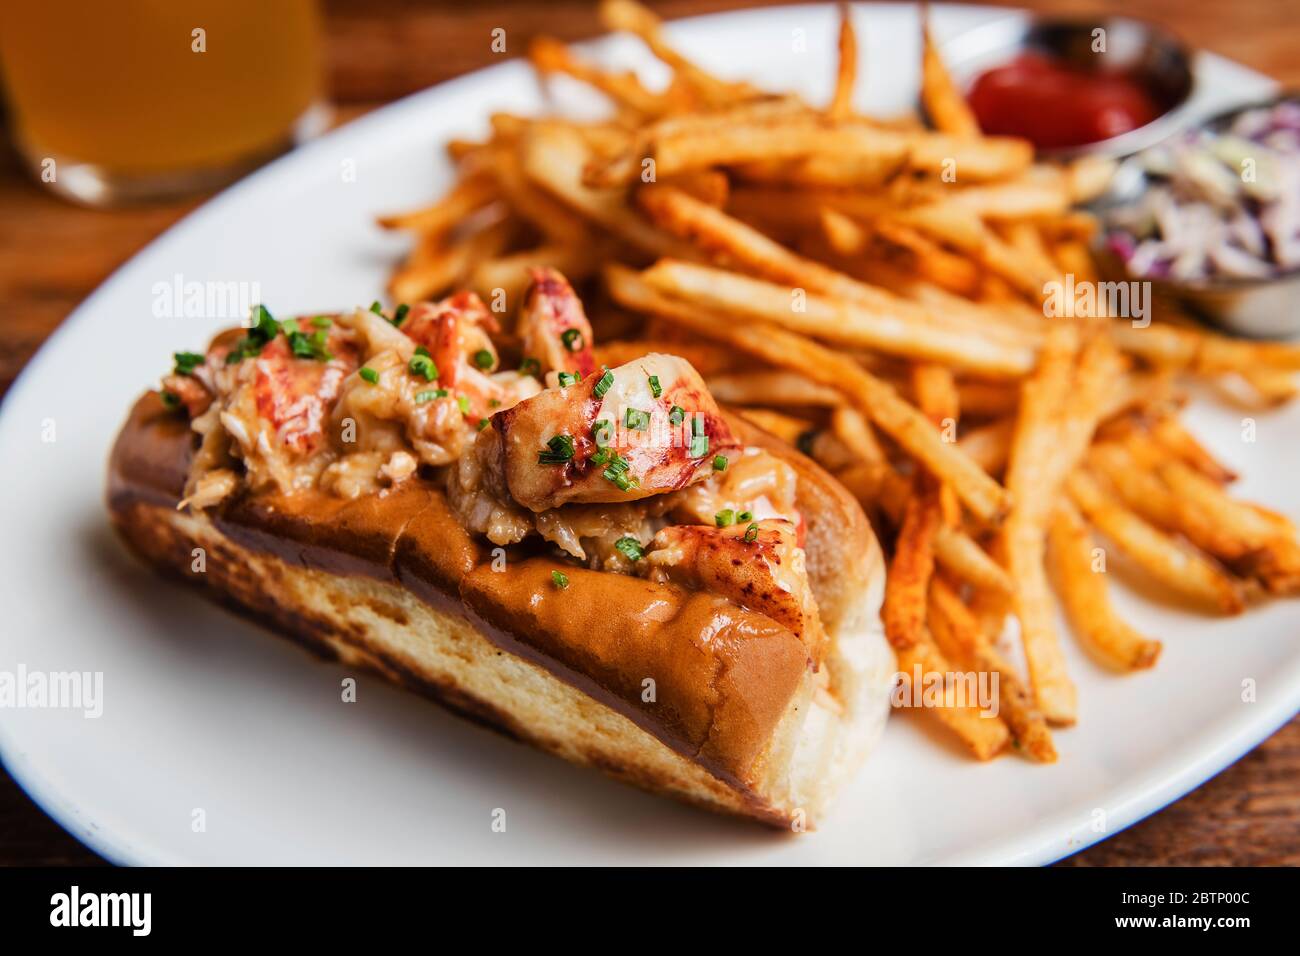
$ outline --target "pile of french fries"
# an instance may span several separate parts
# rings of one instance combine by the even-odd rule
[[[1239,341],[1205,331],[1163,301],[1149,325],[1106,314],[1047,317],[1044,286],[1070,275],[1076,284],[1099,280],[1088,248],[1097,223],[1077,206],[1105,188],[1111,169],[1105,162],[1036,163],[1028,142],[983,134],[924,31],[921,102],[925,115],[873,120],[853,109],[858,60],[854,21],[842,10],[835,92],[825,108],[712,75],[671,48],[653,14],[630,0],[607,0],[600,11],[608,28],[636,34],[672,71],[667,87],[650,90],[632,73],[601,69],[552,40],[537,40],[529,54],[544,83],[565,75],[607,95],[613,112],[601,122],[496,115],[488,141],[450,143],[459,181],[434,205],[379,220],[416,236],[413,253],[391,276],[391,298],[408,303],[470,286],[499,312],[513,313],[533,267],[554,266],[583,287],[604,362],[612,366],[654,350],[681,353],[706,375],[716,399],[813,456],[860,500],[890,554],[883,619],[903,673],[997,672],[1000,714],[992,719],[949,695],[931,712],[981,760],[1013,747],[1033,761],[1056,760],[1051,728],[1074,724],[1079,706],[1056,625],[1058,601],[1076,638],[1098,662],[1120,673],[1154,666],[1162,644],[1121,620],[1108,597],[1108,554],[1178,605],[1231,616],[1267,595],[1300,589],[1300,544],[1287,518],[1229,494],[1235,474],[1203,448],[1178,420],[1188,378],[1209,382],[1233,402],[1262,409],[1294,397],[1300,349],[1289,344]]]

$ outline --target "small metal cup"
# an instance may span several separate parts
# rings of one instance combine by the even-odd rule
[[[942,46],[942,56],[956,82],[965,88],[983,71],[1008,62],[1022,52],[1039,52],[1086,71],[1121,71],[1132,75],[1145,86],[1162,113],[1152,122],[1123,134],[1092,143],[1067,148],[1039,150],[1040,157],[1062,159],[1086,155],[1118,157],[1130,155],[1165,138],[1185,122],[1184,109],[1194,87],[1190,53],[1179,39],[1155,26],[1131,18],[1106,16],[1090,19],[1029,15],[996,20],[957,36]],[[1105,53],[1093,52],[1098,30],[1104,30]]]

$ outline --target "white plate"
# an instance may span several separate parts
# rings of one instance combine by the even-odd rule
[[[1235,620],[1212,620],[1169,609],[1128,591],[1118,598],[1137,623],[1166,642],[1156,670],[1124,679],[1103,674],[1067,644],[1081,699],[1081,724],[1057,736],[1061,762],[1046,768],[1012,758],[977,766],[914,718],[895,718],[880,748],[820,832],[793,839],[647,796],[490,734],[376,680],[361,679],[357,704],[340,703],[341,668],[320,663],[135,564],[109,532],[101,499],[106,452],[132,400],[168,366],[173,349],[200,347],[226,319],[155,319],[153,286],[174,278],[260,283],[263,300],[283,314],[365,303],[377,295],[400,242],[371,225],[373,214],[426,201],[448,181],[441,147],[448,137],[481,134],[492,110],[538,110],[542,99],[527,67],[511,61],[396,103],[269,166],[204,206],[124,266],[57,331],[10,391],[0,419],[0,458],[5,464],[0,572],[0,670],[103,672],[103,716],[93,720],[67,710],[0,709],[0,752],[9,771],[68,831],[115,862],[152,863],[1040,863],[1065,855],[1152,812],[1223,768],[1294,714],[1300,702],[1300,604],[1274,602]],[[825,97],[832,81],[834,21],[830,8],[780,8],[691,20],[671,28],[685,50],[721,73]],[[1246,474],[1240,491],[1300,518],[1300,406],[1258,417],[1258,441],[1241,442],[1241,412],[1198,402],[1188,416],[1213,449]],[[918,26],[911,6],[871,6],[856,11],[865,34],[863,106],[893,112],[914,101]],[[1265,78],[1213,56],[1199,61],[1202,107],[1255,96],[1272,86]],[[937,30],[944,38],[1005,12],[973,8],[938,8]],[[638,45],[624,38],[599,45],[601,52],[646,61]],[[506,809],[506,833],[491,831],[493,809]],[[1255,681],[1256,701],[1242,702],[1242,681]],[[194,811],[203,810],[207,829],[193,832]]]

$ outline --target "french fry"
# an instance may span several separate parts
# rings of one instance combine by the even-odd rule
[[[900,672],[910,679],[918,671],[923,675],[948,675],[954,670],[935,645],[926,625],[927,596],[934,566],[933,540],[941,524],[941,511],[936,488],[919,487],[909,499],[887,576],[882,615],[886,636],[896,651]],[[1005,748],[1010,734],[1000,719],[982,717],[978,708],[946,700],[940,706],[928,708],[938,719],[955,732],[978,759],[988,760]]]
[[[801,436],[813,430],[813,424],[810,420],[763,408],[740,408],[737,413],[752,423],[776,436],[791,446],[798,446]]]
[[[638,36],[657,57],[669,66],[706,105],[728,103],[754,96],[757,91],[749,84],[724,81],[707,72],[677,52],[664,38],[661,22],[657,16],[644,6],[631,0],[602,0],[599,9],[600,19],[608,29],[630,32]]]
[[[997,675],[1000,716],[1009,728],[1017,747],[1032,759],[1046,763],[1056,762],[1057,755],[1046,720],[1035,706],[1032,693],[1022,682],[1009,662],[1001,655],[957,594],[941,577],[931,583],[928,608],[931,633],[940,649],[949,659],[966,660],[979,669]]]
[[[525,174],[516,148],[510,144],[484,151],[484,163],[496,181],[503,197],[518,216],[528,222],[549,240],[561,245],[574,246],[591,241],[590,232],[583,219],[549,194],[532,183]]]
[[[943,363],[993,377],[1018,377],[1033,365],[1033,351],[917,320],[918,308],[900,300],[887,303],[886,308],[869,308],[863,304],[809,294],[800,296],[801,288],[748,278],[725,270],[664,259],[645,273],[645,280],[662,291],[738,317],[760,320],[844,346],[873,349],[897,356]]]
[[[933,41],[927,11],[922,24],[922,58],[921,101],[927,115],[939,131],[961,137],[979,137],[981,130],[973,112],[951,78]]]
[[[929,280],[949,291],[964,295],[971,295],[978,289],[980,278],[978,268],[974,262],[960,255],[950,252],[914,228],[884,219],[875,224],[874,231],[881,239],[905,249],[914,256],[916,273],[923,279]]]
[[[935,556],[940,566],[957,579],[987,592],[1009,596],[1014,589],[1010,578],[1002,567],[973,539],[959,528],[944,525],[940,527],[935,539]],[[907,480],[887,465],[882,469],[872,469],[868,503],[879,504],[896,525],[901,523],[910,490]]]
[[[1168,536],[1122,505],[1087,472],[1081,470],[1073,473],[1067,480],[1067,487],[1074,502],[1095,528],[1153,578],[1202,606],[1226,614],[1239,614],[1245,607],[1245,594],[1241,585],[1194,548]]]
[[[1230,372],[1246,374],[1277,370],[1300,371],[1300,347],[1290,343],[1236,340],[1205,331],[1155,322],[1145,327],[1138,327],[1128,320],[1118,320],[1110,324],[1109,333],[1119,347],[1153,364],[1186,370],[1205,375]]]
[[[1160,642],[1145,638],[1120,618],[1111,606],[1104,572],[1094,567],[1093,543],[1083,519],[1069,502],[1062,502],[1055,509],[1049,527],[1049,559],[1056,588],[1074,630],[1087,650],[1108,666],[1120,670],[1136,670],[1153,666],[1161,651]]]
[[[1220,485],[1236,481],[1237,474],[1221,463],[1206,449],[1173,417],[1165,416],[1152,425],[1149,430],[1150,435],[1159,445],[1194,469]]]
[[[469,270],[467,282],[485,301],[494,302],[500,289],[508,311],[513,312],[524,291],[532,280],[532,269],[551,268],[561,271],[569,280],[581,280],[593,274],[596,264],[596,256],[592,248],[565,244],[550,244],[498,257],[482,259]]]
[[[777,407],[800,406],[825,407],[831,408],[843,405],[845,397],[836,390],[814,382],[795,372],[784,370],[733,372],[711,377],[707,381],[711,394],[719,401],[735,405],[764,405]]]
[[[868,421],[857,409],[841,405],[834,408],[831,414],[830,425],[832,433],[854,454],[859,461],[875,464],[882,464],[886,461],[884,453]]]
[[[691,259],[696,255],[693,249],[656,229],[629,208],[621,192],[591,189],[581,181],[581,172],[590,156],[590,149],[579,135],[561,126],[534,124],[525,136],[523,166],[526,175],[535,183],[617,238],[652,255],[670,255]]]
[[[548,37],[537,37],[529,45],[528,58],[540,74],[562,73],[598,89],[619,105],[644,115],[657,116],[670,111],[674,105],[672,98],[651,92],[642,85],[634,72],[615,73],[600,69],[573,57],[566,45]]]
[[[414,302],[437,296],[466,279],[476,263],[497,255],[508,245],[514,224],[508,220],[503,220],[488,226],[469,236],[446,244],[438,234],[423,237],[408,261],[392,275],[388,285],[389,296],[396,302]]]
[[[986,425],[968,430],[958,441],[959,448],[969,457],[991,475],[996,476],[1002,474],[1009,459],[1016,423],[1014,418],[1007,417],[990,422]]]
[[[665,188],[645,191],[639,195],[640,204],[655,223],[675,235],[694,242],[716,261],[737,265],[761,278],[850,300],[877,313],[901,315],[910,324],[940,327],[959,333],[997,339],[1007,348],[1018,351],[1017,367],[1027,371],[1033,361],[1020,336],[979,313],[947,308],[941,310],[907,301],[804,256],[792,252],[742,222],[679,191]]]
[[[947,442],[919,411],[898,396],[894,390],[848,358],[780,328],[721,322],[710,312],[694,304],[665,296],[633,271],[611,265],[606,271],[606,282],[614,299],[624,306],[670,319],[707,337],[726,342],[775,366],[792,368],[821,383],[841,390],[871,421],[935,474],[950,482],[970,511],[984,521],[995,524],[1010,506],[1007,491]]]
[[[463,220],[496,198],[497,188],[490,176],[482,173],[463,178],[440,200],[428,206],[410,212],[380,216],[377,220],[378,224],[385,229],[414,231],[426,236],[438,237],[449,231]]]
[[[594,348],[596,364],[614,368],[639,359],[651,352],[672,354],[686,359],[702,375],[708,377],[725,374],[738,366],[738,357],[734,350],[707,339],[692,337],[692,341],[684,341],[679,338],[659,338],[650,336],[634,340],[612,340],[597,343]]]
[[[1078,346],[1077,330],[1060,324],[1051,330],[1034,375],[1025,381],[1007,465],[1006,486],[1015,503],[1001,532],[1000,546],[1008,572],[1015,583],[1014,606],[1021,628],[1021,638],[1037,704],[1049,722],[1059,725],[1074,724],[1077,714],[1077,691],[1067,673],[1054,622],[1054,611],[1043,570],[1046,524],[1059,475],[1051,464],[1058,440],[1058,423],[1073,376],[1071,371]]]
[[[1216,552],[1239,571],[1259,579],[1270,592],[1285,594],[1300,591],[1300,548],[1294,530],[1286,519],[1230,497],[1219,484],[1179,459],[1171,459],[1160,465],[1157,474],[1175,495],[1184,519],[1191,513],[1198,513],[1216,529]],[[1230,541],[1233,552],[1221,545],[1224,540]]]
[[[852,98],[858,71],[857,61],[858,55],[858,46],[850,8],[847,3],[841,3],[839,7],[840,25],[838,44],[839,55],[834,92],[827,110],[828,115],[835,120],[848,119],[852,114]]]

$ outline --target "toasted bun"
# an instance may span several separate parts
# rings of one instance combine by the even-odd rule
[[[559,591],[550,581],[555,562],[535,556],[494,571],[492,557],[458,525],[438,488],[415,479],[390,493],[350,501],[319,495],[241,497],[207,512],[177,511],[195,441],[187,424],[150,392],[137,403],[115,446],[110,463],[108,503],[113,522],[127,543],[151,564],[201,585],[215,598],[282,631],[322,654],[377,673],[518,739],[641,787],[783,827],[813,826],[842,778],[854,769],[883,727],[894,664],[878,621],[884,574],[880,551],[857,504],[817,466],[754,429],[736,426],[747,442],[765,445],[791,463],[799,473],[799,506],[807,522],[808,569],[831,642],[824,661],[831,693],[819,687],[800,638],[772,620],[711,595],[621,575],[565,567],[570,587]],[[191,572],[193,548],[205,549],[205,571]]]

